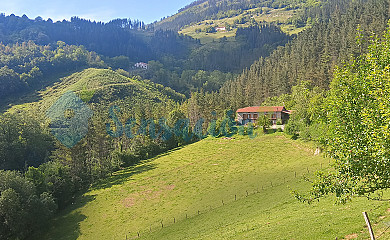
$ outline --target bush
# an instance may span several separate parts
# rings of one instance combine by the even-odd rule
[[[297,137],[299,136],[300,127],[298,123],[295,121],[291,121],[291,119],[288,123],[288,124],[285,125],[285,129],[284,129],[287,134],[291,135],[296,138]]]

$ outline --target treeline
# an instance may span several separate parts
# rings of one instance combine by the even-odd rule
[[[235,41],[229,41],[225,38],[222,38],[217,42],[205,45],[194,50],[189,57],[187,65],[189,69],[199,69],[208,71],[217,70],[224,72],[239,72],[248,67],[256,60],[262,57],[266,57],[271,54],[271,52],[279,46],[285,45],[291,38],[291,37],[282,32],[279,27],[273,24],[257,24],[257,23],[247,28],[238,28],[236,34]]]
[[[57,73],[72,71],[78,69],[89,66],[104,67],[104,63],[96,53],[87,51],[83,46],[66,45],[64,42],[59,41],[56,45],[52,44],[48,45],[38,45],[31,41],[27,42],[5,45],[0,42],[0,104],[5,97],[41,87],[45,84],[48,77]]]
[[[163,55],[171,55],[176,57],[181,56],[182,52],[180,50],[178,55],[174,46],[184,46],[188,49],[193,45],[199,43],[190,37],[178,34],[172,31],[151,33],[148,37],[141,36],[140,33],[146,31],[145,23],[137,20],[121,19],[116,19],[106,23],[87,20],[76,17],[72,17],[70,21],[65,20],[54,22],[51,19],[45,20],[39,17],[33,20],[24,15],[19,17],[12,14],[8,16],[0,14],[0,26],[2,30],[0,34],[0,41],[6,44],[10,44],[33,41],[37,44],[44,45],[62,41],[70,45],[82,45],[88,50],[110,57],[123,55],[129,57],[132,62],[145,61],[157,59]]]
[[[210,0],[208,1],[198,0],[179,10],[179,14],[174,15],[159,22],[152,23],[151,26],[156,29],[162,29],[179,30],[186,25],[190,25],[193,23],[200,22],[207,19],[221,19],[238,15],[244,11],[249,9],[266,7],[275,9],[282,8],[294,9],[312,6],[306,1],[300,0],[296,1],[286,0],[237,0]]]

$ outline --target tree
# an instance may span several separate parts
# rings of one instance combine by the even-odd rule
[[[373,36],[367,53],[356,58],[336,70],[331,86],[330,95],[327,100],[328,124],[329,129],[327,138],[329,154],[335,161],[334,165],[335,171],[328,174],[322,172],[318,173],[318,178],[314,183],[309,198],[296,194],[299,200],[310,202],[330,193],[335,193],[339,202],[343,203],[357,196],[362,196],[372,199],[382,199],[382,190],[390,188],[390,133],[389,129],[390,115],[390,23],[382,38]],[[361,44],[360,37],[357,44]]]
[[[260,115],[257,120],[257,125],[262,127],[264,133],[267,133],[267,129],[270,125],[270,119],[268,115],[266,114],[260,114]]]

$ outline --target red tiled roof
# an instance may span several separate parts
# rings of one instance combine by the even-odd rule
[[[237,113],[243,113],[247,112],[250,113],[255,112],[253,113],[268,112],[280,112],[284,110],[284,106],[252,106],[254,107],[250,107],[242,108],[237,110]]]

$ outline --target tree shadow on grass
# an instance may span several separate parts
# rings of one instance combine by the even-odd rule
[[[32,238],[38,240],[38,239],[55,240],[61,239],[62,240],[74,240],[78,239],[81,234],[80,229],[80,223],[86,219],[87,217],[79,211],[77,210],[95,199],[95,195],[83,195],[78,197],[74,204],[72,204],[63,210],[59,212],[55,218],[51,220],[46,229],[44,229],[39,233],[35,234]]]
[[[143,161],[138,164],[116,172],[111,176],[105,179],[103,179],[99,181],[91,187],[91,190],[97,190],[109,188],[115,185],[119,185],[131,179],[131,176],[135,175],[151,170],[155,168],[155,164],[148,162]]]
[[[145,160],[140,161],[140,162],[135,165],[122,170],[118,171],[114,173],[109,177],[105,179],[103,179],[99,181],[90,188],[92,190],[97,190],[109,188],[115,185],[119,185],[127,181],[131,180],[131,176],[139,174],[156,168],[156,164],[153,163],[154,160],[163,156],[169,155],[169,154],[182,148],[183,147],[177,147],[177,148],[167,151],[152,158]]]

